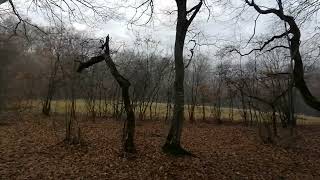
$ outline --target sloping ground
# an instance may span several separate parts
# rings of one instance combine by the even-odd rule
[[[164,123],[156,122],[139,123],[137,127],[136,140],[138,152],[135,158],[128,160],[119,156],[119,142],[122,124],[112,120],[100,120],[81,124],[83,136],[86,142],[84,146],[67,146],[60,142],[63,138],[63,120],[57,120],[53,120],[39,116],[31,115],[24,115],[20,120],[8,116],[6,121],[0,125],[0,179],[291,179],[320,179],[320,126],[307,126],[299,128],[300,136],[296,148],[290,150],[260,143],[256,137],[256,130],[236,125],[220,125],[208,124],[186,125],[183,137],[183,143],[187,149],[191,150],[197,157],[191,157],[179,158],[165,155],[161,151],[161,146],[165,138],[166,132]]]

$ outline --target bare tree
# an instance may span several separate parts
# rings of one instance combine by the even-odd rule
[[[310,106],[320,111],[320,101],[315,98],[311,93],[305,82],[304,77],[304,72],[303,61],[300,52],[300,44],[301,34],[299,26],[296,21],[294,17],[285,13],[283,5],[282,0],[277,0],[278,9],[272,8],[267,8],[257,5],[254,0],[248,1],[250,0],[245,0],[245,3],[249,6],[253,7],[259,14],[271,14],[275,15],[286,24],[289,24],[289,29],[279,35],[274,36],[268,40],[264,42],[264,44],[259,48],[253,49],[248,53],[240,55],[247,55],[255,51],[261,51],[265,50],[265,47],[277,39],[287,38],[289,42],[289,47],[283,45],[275,46],[267,51],[273,50],[277,48],[286,48],[290,50],[291,57],[294,61],[293,74],[294,84],[301,93],[303,97],[305,102]]]
[[[175,41],[174,52],[175,70],[174,93],[174,103],[173,116],[170,129],[166,139],[166,141],[163,147],[164,152],[175,154],[191,154],[185,150],[181,146],[181,141],[182,127],[184,119],[184,73],[185,68],[183,54],[184,45],[187,32],[190,25],[196,16],[200,9],[203,3],[203,0],[200,0],[200,2],[189,10],[187,10],[187,0],[176,0],[178,14],[177,15],[176,36]],[[191,14],[190,18],[187,17]]]
[[[122,98],[124,103],[124,107],[127,115],[127,118],[124,124],[122,143],[123,141],[123,148],[124,152],[133,153],[136,151],[134,143],[135,125],[135,116],[130,100],[129,91],[130,83],[126,78],[121,75],[117,69],[117,68],[111,57],[110,53],[109,44],[109,36],[107,36],[105,41],[101,48],[104,52],[102,55],[96,56],[92,58],[88,61],[83,63],[84,62],[81,62],[77,71],[80,72],[84,69],[102,61],[105,61],[113,76],[116,80],[122,90]]]
[[[119,16],[116,12],[114,8],[107,6],[105,2],[92,1],[82,0],[60,0],[56,1],[46,0],[39,0],[35,1],[31,1],[31,3],[22,1],[21,3],[28,3],[28,9],[33,9],[35,13],[39,13],[49,21],[55,24],[59,24],[67,20],[71,22],[79,20],[85,23],[89,21],[106,20],[119,18]],[[4,4],[4,3],[8,3],[11,11],[8,10],[4,11],[3,16],[10,14],[14,15],[18,21],[15,25],[15,27],[13,30],[13,34],[16,35],[22,34],[28,39],[29,37],[28,28],[26,27],[31,26],[37,29],[43,34],[47,34],[44,30],[35,23],[31,22],[28,18],[24,17],[20,11],[24,11],[18,7],[16,2],[12,0],[0,0],[0,6]],[[93,16],[87,16],[89,11]],[[61,12],[65,12],[63,17]]]
[[[177,7],[177,19],[174,52],[175,78],[174,83],[174,90],[173,95],[174,101],[173,116],[171,121],[171,125],[167,136],[166,141],[162,148],[164,152],[174,154],[190,155],[190,153],[185,150],[181,147],[181,141],[182,129],[184,118],[184,77],[185,69],[183,53],[185,42],[186,35],[189,27],[192,22],[202,7],[203,3],[207,3],[203,0],[199,0],[199,3],[188,10],[187,5],[188,0],[175,0]],[[137,22],[146,11],[151,10],[151,14],[146,23],[150,22],[152,18],[154,7],[153,0],[147,0],[137,7],[135,7],[137,13],[138,8],[145,7],[145,9],[140,16],[135,13],[131,23]]]

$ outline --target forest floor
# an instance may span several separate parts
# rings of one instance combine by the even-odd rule
[[[64,135],[64,117],[49,118],[32,114],[24,114],[19,116],[7,115],[4,120],[0,120],[0,179],[291,179],[320,179],[320,125],[306,125],[298,127],[298,137],[293,146],[287,148],[263,143],[259,140],[256,128],[248,127],[238,124],[229,123],[220,125],[208,123],[185,124],[182,142],[184,147],[192,152],[197,157],[175,157],[162,153],[161,148],[165,139],[168,125],[163,122],[138,122],[136,130],[136,144],[138,152],[134,157],[124,158],[120,156],[120,141],[122,126],[121,122],[109,119],[98,119],[94,122],[83,120],[80,124],[84,144],[75,146],[62,143]]]

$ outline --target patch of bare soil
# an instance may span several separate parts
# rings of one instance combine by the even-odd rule
[[[136,144],[138,152],[134,158],[127,159],[119,156],[120,142],[122,123],[108,119],[98,120],[94,122],[81,123],[82,135],[86,143],[81,146],[69,146],[62,143],[64,132],[63,118],[46,118],[34,115],[25,115],[17,120],[13,117],[6,119],[5,124],[0,126],[0,179],[291,179],[320,179],[320,127],[316,126],[303,127],[299,128],[300,137],[296,143],[296,147],[292,149],[286,149],[258,142],[255,129],[241,126],[207,124],[185,125],[183,136],[183,146],[198,157],[174,157],[163,154],[161,150],[166,135],[167,125],[161,122],[153,122],[139,123],[136,129]]]

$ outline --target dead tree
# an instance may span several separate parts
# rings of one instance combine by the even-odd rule
[[[124,77],[119,73],[115,64],[112,59],[110,54],[109,43],[109,35],[108,35],[105,42],[104,43],[101,47],[102,50],[104,50],[104,53],[100,55],[91,58],[89,61],[85,62],[80,62],[77,72],[80,72],[85,69],[95,64],[100,62],[105,61],[112,75],[116,80],[122,90],[122,98],[124,103],[124,107],[127,115],[127,119],[124,123],[123,136],[122,140],[124,153],[125,152],[129,153],[133,153],[136,151],[134,143],[135,125],[135,117],[134,112],[131,105],[129,93],[130,82]]]

